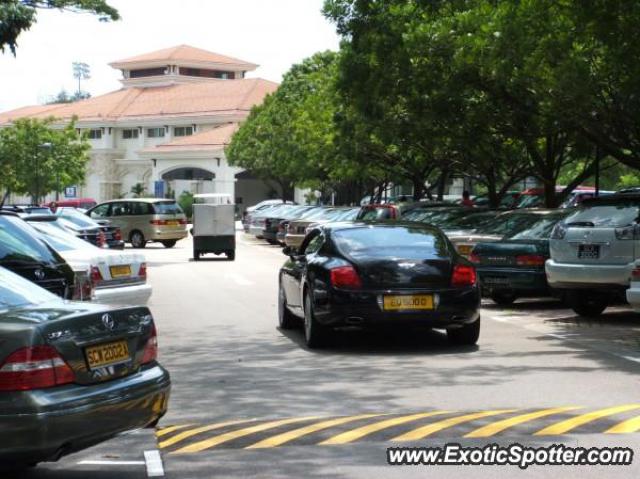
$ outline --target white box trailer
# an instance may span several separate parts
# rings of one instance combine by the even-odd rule
[[[219,255],[224,253],[229,260],[234,260],[236,247],[235,234],[235,206],[230,195],[226,194],[200,194],[194,195],[193,214],[193,252],[194,260],[198,261],[202,254],[211,253]]]

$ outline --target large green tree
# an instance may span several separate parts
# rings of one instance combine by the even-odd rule
[[[294,184],[322,189],[347,179],[352,175],[361,175],[362,171],[350,167],[336,132],[334,119],[338,108],[334,85],[337,62],[337,54],[333,52],[323,52],[315,55],[292,67],[275,93],[267,97],[262,105],[255,107],[233,138],[226,151],[231,164],[242,167],[264,179],[278,182],[288,198],[292,195]]]
[[[84,138],[79,136],[73,121],[62,128],[53,128],[54,118],[42,119],[19,119],[11,126],[0,129],[0,168],[3,173],[0,177],[0,186],[7,196],[9,192],[30,195],[34,204],[39,204],[42,197],[52,191],[60,191],[64,186],[82,183],[85,177],[86,165],[89,159],[90,143]]]
[[[81,13],[89,13],[97,15],[101,21],[118,20],[120,16],[117,10],[109,5],[106,0],[1,0],[0,5],[0,51],[4,51],[7,46],[15,56],[18,36],[23,32],[29,29],[37,20],[37,13],[39,9],[53,9]]]

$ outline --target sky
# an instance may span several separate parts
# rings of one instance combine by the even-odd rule
[[[93,15],[53,11],[38,11],[38,23],[19,37],[15,58],[7,48],[0,58],[0,112],[24,106],[43,103],[62,89],[72,92],[77,89],[77,83],[72,74],[72,62],[79,61],[87,63],[91,68],[91,79],[83,82],[82,89],[95,96],[119,89],[121,73],[107,65],[113,61],[181,44],[185,44],[259,64],[259,68],[246,77],[259,77],[278,82],[291,66],[318,51],[338,49],[339,39],[332,24],[321,15],[322,0],[108,0],[109,4],[118,9],[122,19],[116,22],[102,23]]]

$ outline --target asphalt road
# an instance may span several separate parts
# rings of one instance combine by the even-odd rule
[[[640,417],[640,316],[623,307],[609,309],[600,320],[581,320],[554,300],[519,302],[509,308],[483,305],[481,338],[478,347],[452,347],[441,332],[401,332],[391,335],[349,331],[340,335],[333,346],[320,352],[305,349],[301,331],[285,332],[276,329],[277,270],[284,260],[280,249],[240,234],[236,262],[215,259],[193,263],[188,239],[169,250],[150,244],[146,252],[154,293],[150,304],[158,325],[161,362],[172,372],[173,388],[170,410],[157,431],[148,430],[125,436],[20,476],[44,478],[128,478],[149,477],[143,451],[161,451],[166,478],[292,477],[299,478],[458,477],[462,472],[481,477],[638,477],[640,457],[630,466],[533,466],[523,471],[514,466],[387,466],[386,458],[388,446],[441,446],[449,442],[479,446],[500,444],[638,447]]]

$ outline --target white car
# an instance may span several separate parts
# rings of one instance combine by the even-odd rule
[[[90,278],[93,289],[93,301],[98,303],[124,305],[142,305],[147,303],[152,293],[152,288],[147,282],[146,259],[141,253],[120,252],[108,249],[98,248],[57,227],[51,222],[36,222],[30,224],[42,234],[43,240],[59,253],[76,273],[86,272]]]
[[[630,286],[626,293],[626,298],[628,302],[631,306],[636,312],[640,312],[640,261],[635,261],[632,265],[630,282]]]

